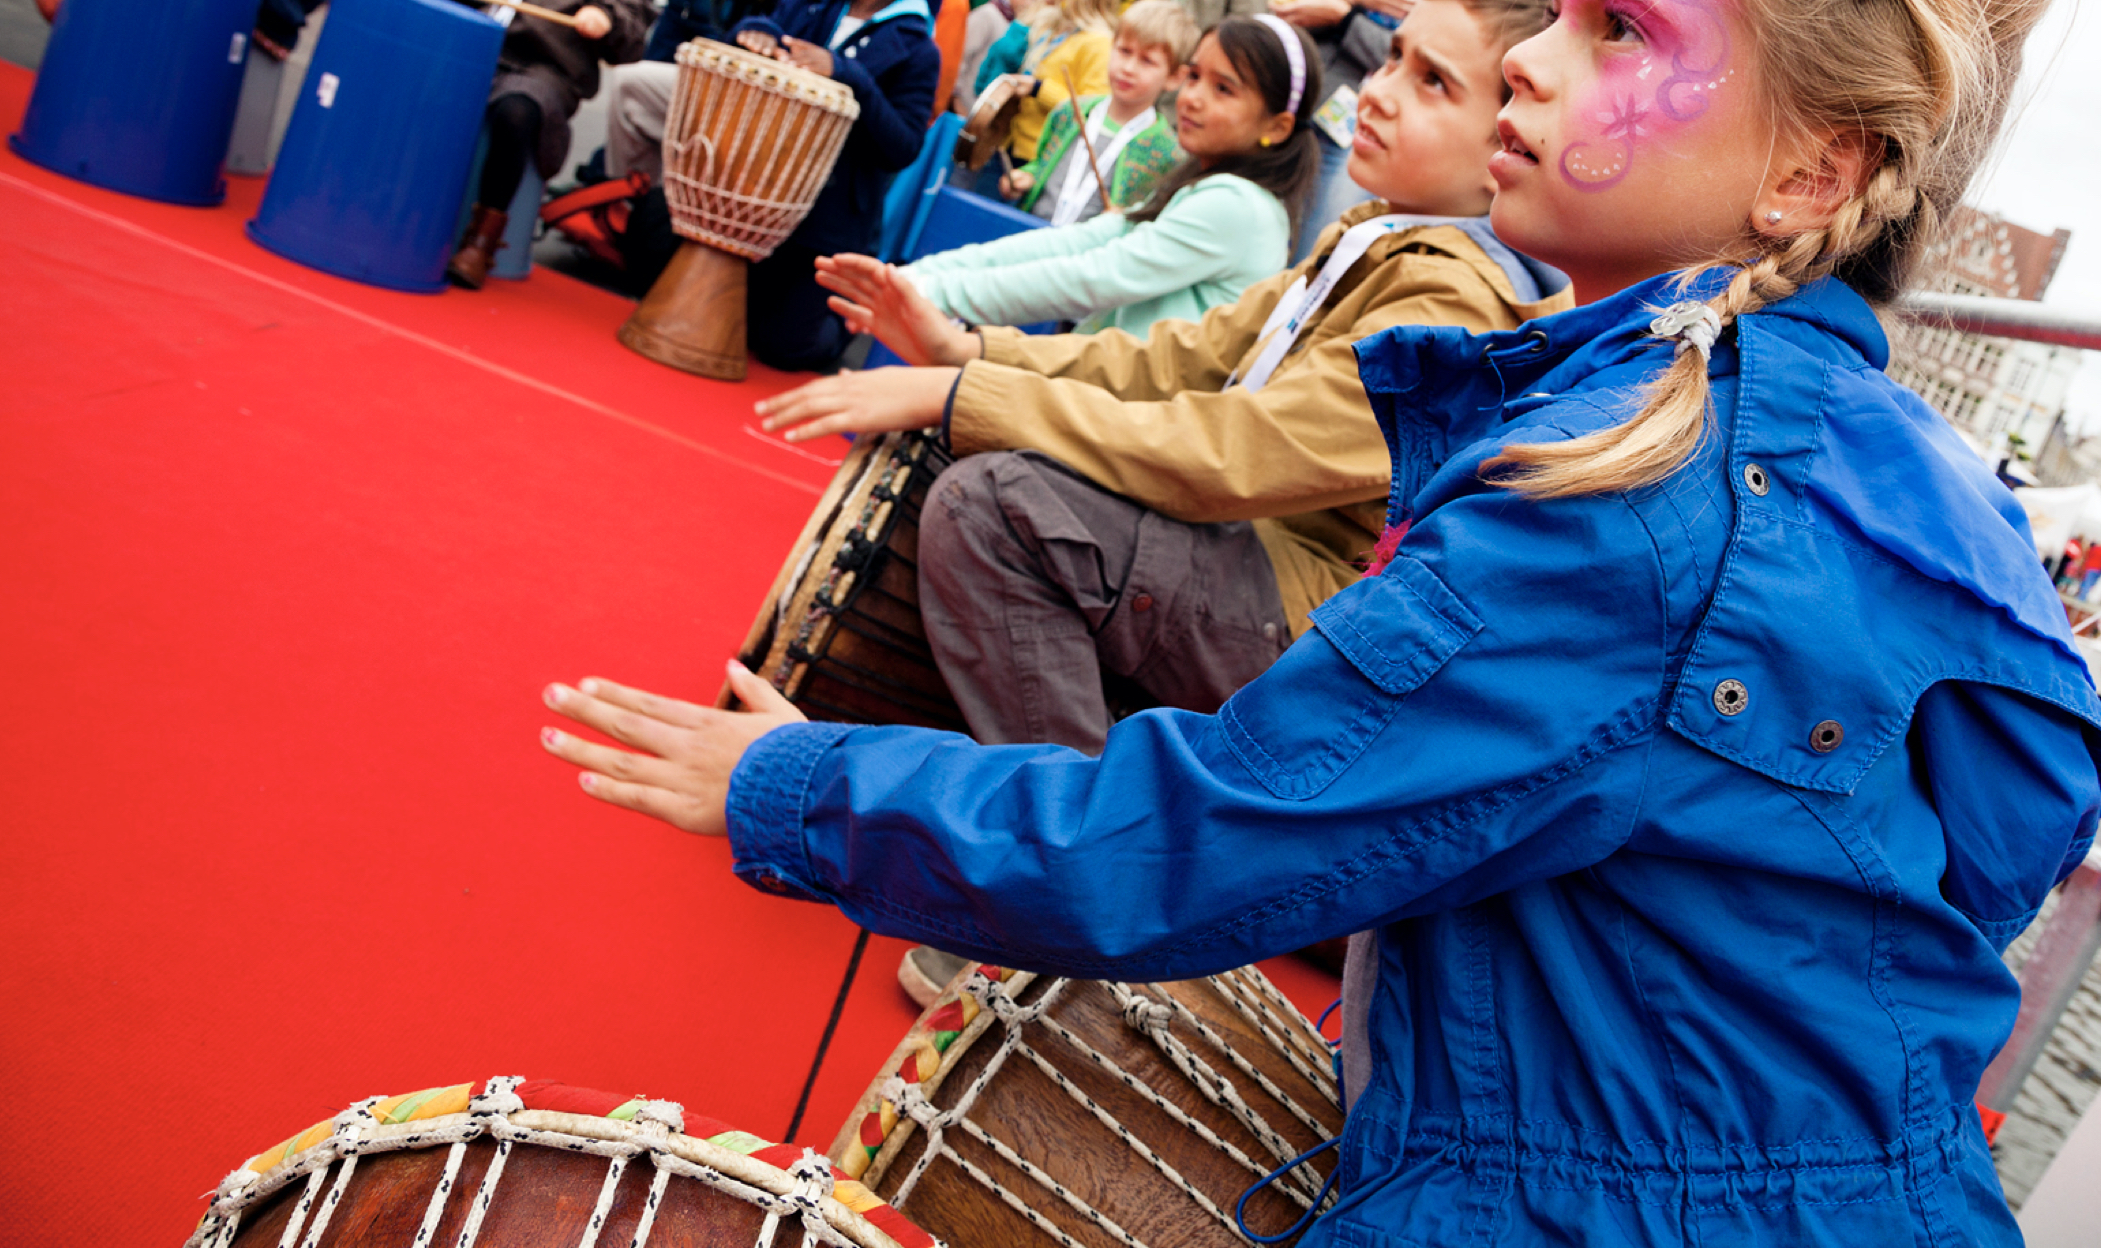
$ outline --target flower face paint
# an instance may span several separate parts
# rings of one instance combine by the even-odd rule
[[[1666,139],[1707,112],[1712,94],[1725,88],[1737,71],[1729,65],[1731,46],[1729,29],[1710,0],[1575,0],[1600,9],[1593,17],[1614,50],[1606,58],[1578,113],[1591,123],[1572,135],[1558,162],[1563,179],[1581,191],[1605,190],[1626,179],[1646,138]]]
[[[1549,29],[1506,52],[1502,68],[1512,94],[1498,116],[1500,149],[1489,163],[1498,188],[1491,220],[1505,242],[1570,274],[1582,299],[1597,297],[1644,277],[1710,258],[1740,244],[1751,207],[1773,165],[1777,133],[1759,83],[1757,57],[1738,0],[1566,0]]]

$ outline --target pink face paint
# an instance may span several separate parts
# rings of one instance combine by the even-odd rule
[[[1558,164],[1567,183],[1585,192],[1603,191],[1625,180],[1634,165],[1641,139],[1669,137],[1705,114],[1711,95],[1734,77],[1728,27],[1715,0],[1600,0],[1606,20],[1616,20],[1640,37],[1623,52],[1609,53],[1601,67],[1595,84],[1575,111],[1585,124],[1562,151]],[[1659,65],[1669,65],[1670,73],[1659,80]]]

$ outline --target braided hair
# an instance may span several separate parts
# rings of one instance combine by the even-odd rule
[[[1998,131],[2019,66],[2022,43],[2044,8],[2043,0],[1745,0],[1746,23],[1762,34],[1760,76],[1783,135],[1837,134],[1841,143],[1859,143],[1869,175],[1824,227],[1775,236],[1745,226],[1730,258],[1710,260],[1681,274],[1681,290],[1718,271],[1735,271],[1727,285],[1706,302],[1726,327],[1822,278],[1835,275],[1879,308],[1903,294],[1925,252],[1938,238]],[[1687,462],[1701,445],[1711,423],[1707,362],[1702,352],[1686,351],[1652,384],[1641,412],[1620,425],[1565,442],[1511,447],[1487,464],[1499,484],[1535,499],[1606,493],[1655,484]]]

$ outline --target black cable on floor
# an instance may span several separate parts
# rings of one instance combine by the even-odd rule
[[[800,1126],[821,1067],[847,1002],[848,996],[870,937],[867,929],[861,929],[858,934],[829,1017],[824,1028],[805,1082],[786,1131],[782,1137],[783,1142],[793,1142]]]

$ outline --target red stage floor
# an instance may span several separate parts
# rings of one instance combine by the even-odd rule
[[[513,1073],[676,1099],[765,1136],[785,1129],[856,933],[836,912],[765,897],[733,881],[725,848],[589,802],[537,745],[542,685],[593,673],[705,700],[830,469],[824,458],[757,433],[749,406],[789,383],[762,370],[737,387],[654,366],[613,341],[629,303],[547,271],[476,294],[401,295],[326,277],[260,250],[241,234],[262,186],[239,178],[217,210],[175,208],[90,189],[0,153],[0,638],[17,681],[0,740],[0,809],[9,902],[0,909],[0,1054],[13,1088],[0,1182],[11,1242],[57,1245],[180,1244],[215,1181],[250,1154],[364,1096]],[[913,1015],[891,978],[902,945],[874,941],[799,1136],[822,1148]],[[0,65],[0,124],[15,129],[32,76]],[[1303,1005],[1326,997],[1334,982],[1292,965],[1274,972]]]

